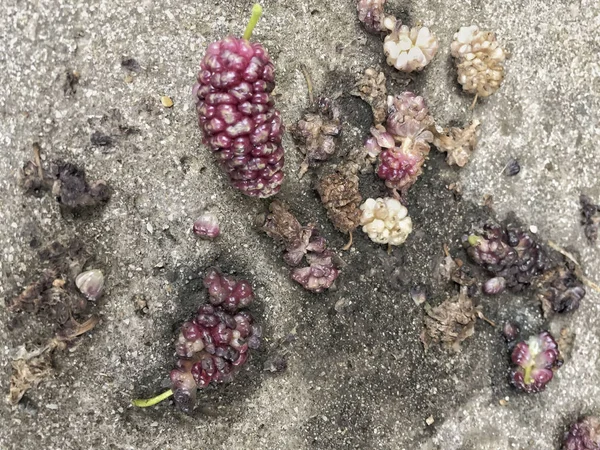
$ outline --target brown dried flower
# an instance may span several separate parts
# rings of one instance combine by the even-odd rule
[[[446,160],[449,165],[456,165],[460,167],[464,167],[468,161],[477,144],[477,128],[480,124],[479,120],[474,120],[467,128],[461,128],[453,127],[444,129],[440,132],[435,131],[433,143],[439,151],[447,152],[447,156]]]
[[[420,337],[426,351],[432,343],[440,343],[456,352],[460,352],[460,344],[469,337],[474,334],[474,327],[477,317],[483,318],[481,306],[474,307],[472,300],[467,296],[467,288],[462,286],[459,294],[454,300],[448,299],[438,306],[432,308],[428,303],[425,306],[426,315],[424,319],[424,327]]]
[[[371,106],[373,114],[374,124],[381,124],[386,120],[388,107],[387,100],[386,78],[384,73],[372,68],[368,68],[365,72],[355,84],[355,90],[350,93],[359,97]]]
[[[21,346],[12,362],[12,371],[10,382],[9,392],[7,399],[10,404],[15,405],[21,400],[26,391],[37,386],[40,382],[54,374],[52,359],[53,352],[56,350],[62,351],[79,336],[93,329],[99,321],[99,317],[93,316],[83,323],[72,322],[72,327],[65,329],[47,342],[45,346],[34,351],[28,352],[24,346]]]
[[[359,225],[361,213],[359,207],[362,197],[359,191],[359,179],[356,174],[357,168],[353,163],[340,167],[335,171],[321,178],[317,186],[317,190],[326,209],[329,217],[336,229],[342,232],[351,234],[354,229]]]
[[[301,177],[305,174],[309,167],[313,167],[317,163],[329,159],[335,152],[335,138],[341,133],[341,122],[339,118],[339,111],[328,99],[320,98],[318,104],[316,113],[310,112],[306,114],[295,126],[291,127],[292,136],[302,145],[301,150],[305,156],[305,158],[301,165],[299,176]]]
[[[584,232],[586,237],[590,243],[595,243],[598,236],[598,230],[600,226],[600,205],[595,204],[586,194],[581,194],[580,198],[581,210],[581,223],[584,227]]]
[[[36,194],[42,191],[51,191],[61,205],[71,209],[81,209],[102,204],[110,199],[110,191],[106,183],[100,180],[88,185],[85,171],[71,163],[58,160],[53,163],[49,175],[44,171],[41,161],[39,144],[33,144],[34,160],[26,162],[19,172],[18,177],[18,183],[26,192]]]
[[[330,287],[339,275],[339,271],[333,257],[333,253],[327,248],[325,239],[319,235],[314,225],[302,226],[291,212],[278,200],[274,200],[270,206],[270,213],[265,220],[262,228],[268,235],[284,244],[286,251],[284,258],[286,263],[294,268],[291,275],[294,280],[301,284],[304,288],[313,292],[320,292]],[[309,267],[298,267],[305,256]]]

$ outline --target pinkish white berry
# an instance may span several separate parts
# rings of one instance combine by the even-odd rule
[[[86,298],[93,301],[98,299],[102,295],[104,286],[104,278],[103,273],[99,270],[95,269],[84,272],[78,275],[76,279],[76,286]]]
[[[196,219],[193,225],[193,232],[200,237],[204,239],[214,239],[220,235],[220,227],[219,222],[216,216],[212,214],[208,213],[204,213]]]

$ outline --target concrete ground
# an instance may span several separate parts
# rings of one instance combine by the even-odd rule
[[[230,188],[200,141],[190,90],[207,43],[243,31],[251,1],[49,0],[3,0],[0,9],[0,85],[0,240],[1,296],[7,301],[33,280],[41,267],[31,241],[46,243],[75,236],[83,239],[107,278],[107,291],[96,307],[103,321],[71,351],[55,355],[56,375],[28,392],[20,407],[0,406],[0,449],[352,449],[460,450],[557,449],[568,423],[582,414],[600,413],[600,295],[590,291],[578,311],[545,324],[530,294],[478,299],[489,317],[501,324],[506,319],[521,320],[532,330],[548,326],[554,333],[566,327],[576,337],[569,357],[545,392],[531,397],[511,391],[506,382],[507,356],[500,332],[481,321],[459,355],[435,348],[425,354],[419,339],[424,311],[407,295],[412,284],[426,284],[433,305],[445,299],[450,288],[434,277],[444,242],[457,249],[459,236],[484,212],[482,196],[492,194],[495,213],[501,218],[513,210],[525,224],[536,225],[540,236],[576,252],[588,277],[600,281],[600,248],[588,244],[579,223],[579,194],[583,191],[600,202],[600,64],[600,5],[590,0],[485,2],[433,0],[415,1],[388,0],[387,11],[409,21],[429,24],[441,41],[440,51],[426,72],[409,79],[385,67],[392,94],[407,87],[425,96],[438,123],[465,122],[473,115],[482,122],[479,145],[469,166],[459,171],[446,167],[442,155],[433,152],[424,175],[409,193],[409,210],[416,228],[406,244],[390,254],[358,232],[353,250],[342,254],[347,264],[335,290],[319,296],[308,294],[290,280],[278,247],[252,225],[269,202],[248,199]],[[339,95],[344,119],[343,150],[359,146],[371,125],[368,107],[347,94],[356,76],[369,66],[385,64],[378,38],[366,34],[357,22],[354,0],[265,0],[265,15],[252,37],[268,48],[277,68],[277,104],[287,124],[295,122],[307,105],[306,87],[299,65],[305,64],[313,77],[317,93]],[[199,392],[200,406],[192,418],[181,414],[168,402],[146,410],[130,407],[130,399],[159,392],[174,361],[172,345],[176,327],[204,300],[201,275],[212,263],[250,279],[257,291],[256,314],[266,329],[266,342],[232,384]],[[91,179],[104,178],[115,192],[105,209],[84,217],[62,213],[53,198],[25,196],[16,185],[15,172],[31,154],[32,142],[39,142],[46,162],[59,157],[85,166]],[[459,91],[448,48],[456,28],[473,23],[495,30],[510,54],[505,82],[498,93],[469,111],[471,99]],[[313,189],[311,176],[297,177],[301,154],[286,134],[286,182],[280,195],[304,221],[318,221],[333,247],[342,248],[346,238],[331,227]],[[0,388],[7,392],[11,360],[20,344],[37,345],[53,334],[53,324],[41,317],[13,314],[0,307]],[[223,236],[215,243],[196,240],[190,231],[192,221],[204,207],[218,214],[223,224]],[[292,333],[287,370],[277,375],[262,371],[264,361],[283,349],[279,343]],[[381,183],[371,174],[361,178],[363,194],[382,194]],[[500,174],[511,156],[521,161],[522,173],[512,178]],[[89,138],[95,131],[114,136],[113,146],[93,146]],[[463,199],[457,202],[445,186],[459,180],[463,188]],[[134,72],[121,68],[123,58],[134,58],[141,66]],[[140,297],[148,303],[147,315],[135,311]],[[163,94],[173,98],[170,110],[160,104]],[[78,72],[79,82],[69,84],[66,73]]]

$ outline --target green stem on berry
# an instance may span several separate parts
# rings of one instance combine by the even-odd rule
[[[136,399],[132,401],[132,405],[139,407],[149,407],[159,403],[173,395],[173,392],[170,388],[169,390],[155,397],[148,399]]]
[[[468,241],[470,245],[474,247],[478,245],[481,241],[481,239],[479,236],[475,235],[471,235],[468,237]]]
[[[247,26],[243,36],[244,40],[249,40],[255,27],[259,20],[262,15],[262,9],[261,5],[257,3],[253,6],[250,20]]]

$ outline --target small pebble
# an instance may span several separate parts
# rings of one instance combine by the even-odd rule
[[[507,406],[508,404],[508,400],[503,398],[499,400],[499,404],[502,406]]]
[[[530,227],[530,231],[535,234],[538,232],[538,227],[534,225],[531,225]]]
[[[162,96],[161,98],[161,102],[164,107],[167,108],[171,108],[173,105],[173,100],[168,96]]]
[[[146,226],[147,231],[151,234],[153,234],[154,230],[153,226],[149,223],[147,223]]]
[[[431,426],[434,422],[434,418],[432,415],[428,417],[425,421],[425,423],[429,426]]]
[[[124,79],[125,83],[129,83],[128,84],[133,82],[134,78],[130,75],[126,75]]]

